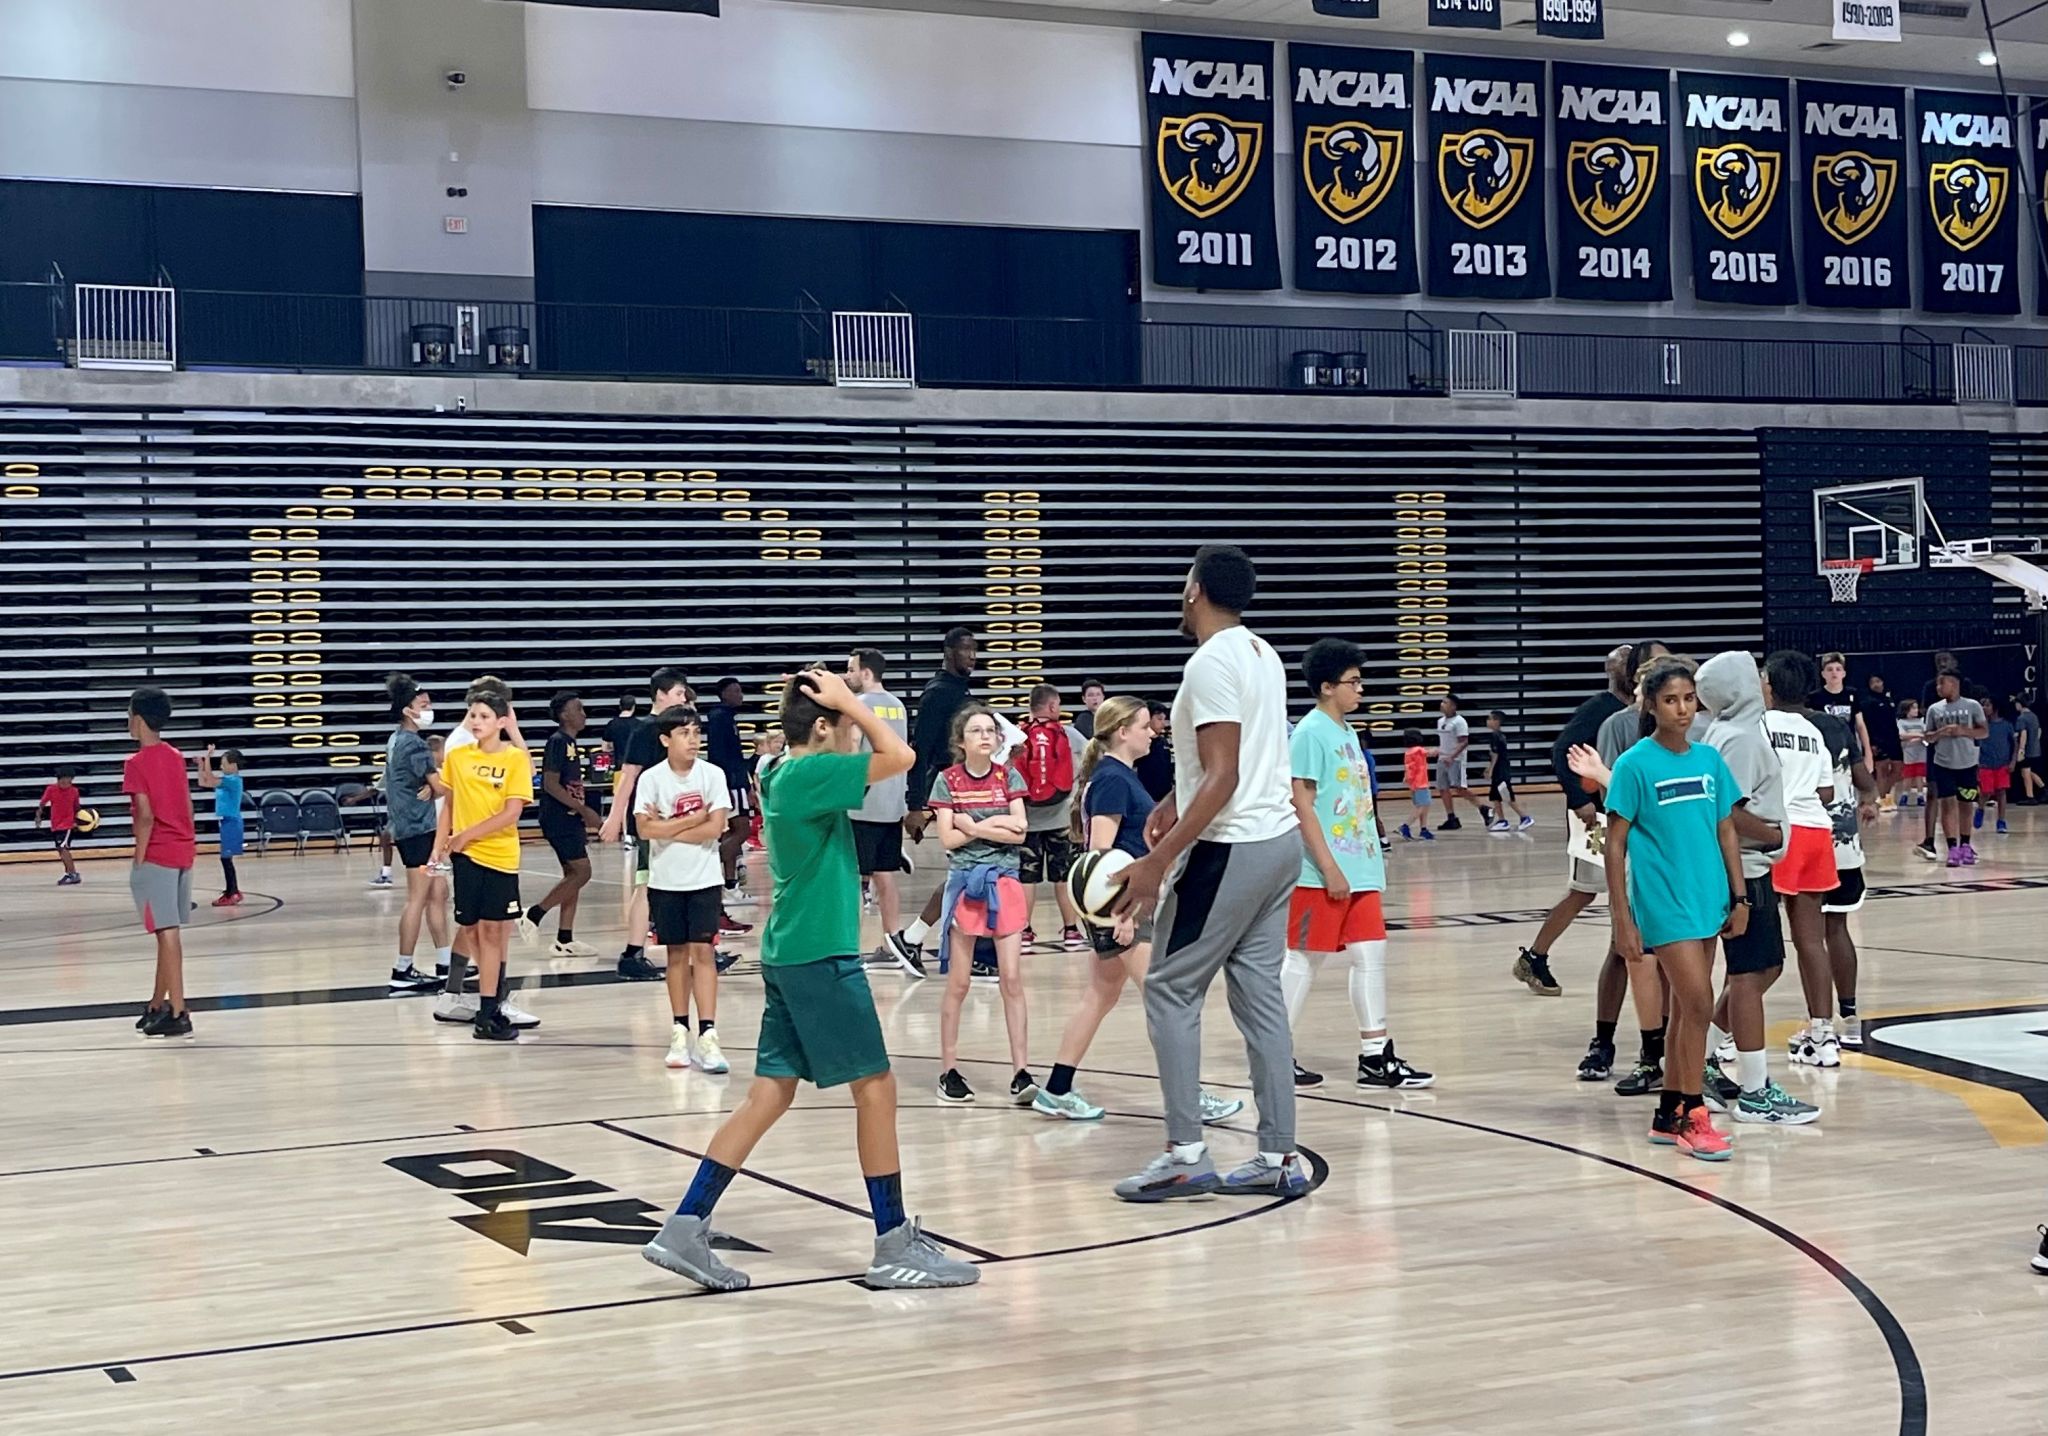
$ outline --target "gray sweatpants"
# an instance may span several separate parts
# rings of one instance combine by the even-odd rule
[[[1147,1023],[1160,1073],[1170,1142],[1181,1144],[1202,1141],[1200,1110],[1201,1017],[1205,996],[1220,968],[1224,974],[1232,1016],[1245,1040],[1258,1110],[1260,1151],[1294,1151],[1295,1119],[1292,1040],[1281,985],[1287,907],[1301,870],[1302,846],[1298,830],[1274,838],[1235,844],[1199,841],[1190,849],[1158,912],[1156,949],[1143,987]]]

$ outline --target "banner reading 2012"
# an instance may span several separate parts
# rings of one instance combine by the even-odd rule
[[[1297,163],[1292,183],[1295,221],[1293,284],[1296,289],[1367,294],[1410,294],[1418,289],[1414,232],[1413,136],[1413,52],[1334,47],[1290,42],[1287,53]]]
[[[1426,171],[1430,202],[1428,291],[1433,296],[1492,299],[1542,298],[1551,294],[1544,211],[1545,128],[1542,111],[1543,67],[1540,62],[1460,56],[1426,56],[1425,81],[1430,98]]]
[[[1822,308],[1907,308],[1911,303],[1908,271],[1908,193],[1905,139],[1905,95],[1901,89],[1801,80],[1797,87],[1801,170],[1807,189],[1802,215],[1802,273],[1806,303]]]
[[[2014,112],[1995,94],[1915,90],[1914,109],[1918,170],[1924,197],[1921,213],[1921,309],[1937,312],[2013,315],[2019,312],[2017,265],[2019,222],[2025,208]]]
[[[1143,36],[1143,77],[1147,107],[1146,160],[1153,282],[1168,287],[1261,291],[1280,287],[1273,191],[1273,47],[1270,43],[1148,33]]]
[[[1790,234],[1789,142],[1786,119],[1790,108],[1789,82],[1778,78],[1681,72],[1678,78],[1687,170],[1682,183],[1690,216],[1694,290],[1701,301],[1785,307],[1798,302]]]
[[[1652,303],[1671,299],[1668,85],[1665,71],[1556,62],[1551,66],[1558,162],[1555,170],[1560,254],[1556,293],[1563,298]]]

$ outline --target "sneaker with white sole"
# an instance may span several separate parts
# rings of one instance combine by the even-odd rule
[[[506,1019],[513,1027],[524,1030],[536,1028],[540,1025],[540,1018],[514,1004],[508,997],[501,1002],[501,1009]]]
[[[479,1010],[479,1001],[474,995],[448,993],[444,991],[435,1001],[432,1015],[435,1021],[450,1024],[468,1025],[474,1022]]]
[[[1509,834],[1512,830],[1512,826],[1506,818],[1498,818],[1488,824],[1488,832],[1495,834]]]
[[[1147,1203],[1207,1197],[1221,1191],[1221,1181],[1206,1151],[1192,1162],[1179,1161],[1170,1150],[1162,1152],[1137,1173],[1117,1183],[1113,1192],[1118,1198],[1130,1202]]]
[[[1840,1041],[1831,1026],[1819,1030],[1813,1037],[1814,1057],[1813,1065],[1823,1069],[1839,1068],[1841,1064]]]
[[[1246,1103],[1240,1098],[1227,1099],[1216,1095],[1204,1089],[1200,1094],[1199,1101],[1200,1119],[1204,1125],[1214,1125],[1225,1121],[1243,1111]]]
[[[642,1248],[643,1257],[650,1262],[712,1291],[733,1291],[745,1289],[751,1282],[747,1275],[727,1265],[715,1255],[710,1244],[711,1231],[705,1219],[676,1213],[670,1216],[656,1236]]]
[[[1524,832],[1532,830],[1536,825],[1536,818],[1532,815],[1526,815],[1519,819],[1517,829]]]
[[[391,971],[387,988],[388,995],[423,995],[437,991],[440,985],[430,973],[424,972],[410,964],[403,967],[394,967]]]
[[[1095,1121],[1104,1117],[1105,1109],[1090,1103],[1079,1093],[1071,1090],[1067,1093],[1055,1095],[1040,1089],[1031,1104],[1034,1110],[1043,1115],[1074,1121]]]
[[[1817,1065],[1817,1047],[1810,1027],[1803,1026],[1792,1034],[1788,1041],[1788,1060],[1795,1065]]]
[[[1736,1122],[1792,1126],[1811,1124],[1821,1115],[1819,1107],[1792,1098],[1772,1079],[1759,1091],[1741,1093],[1731,1109]]]
[[[980,1282],[980,1267],[952,1258],[922,1233],[918,1219],[912,1218],[876,1238],[873,1261],[864,1278],[869,1287],[910,1290],[967,1286]]]
[[[388,890],[396,886],[392,877],[389,873],[380,873],[367,880],[366,887],[379,890]]]
[[[514,921],[520,943],[531,949],[539,944],[540,930],[537,924],[522,911]]]
[[[1288,1153],[1279,1166],[1272,1165],[1261,1153],[1224,1175],[1221,1188],[1226,1194],[1293,1197],[1306,1194],[1310,1186],[1311,1176],[1305,1160],[1296,1153]]]
[[[938,1099],[943,1103],[958,1105],[969,1104],[975,1102],[975,1093],[956,1068],[949,1068],[939,1076],[937,1087]]]
[[[909,976],[916,979],[925,979],[928,974],[923,962],[921,945],[910,942],[902,931],[897,931],[886,934],[882,944],[881,952],[889,957]]]
[[[730,1069],[714,1030],[701,1032],[697,1037],[695,1062],[699,1069],[710,1074],[726,1074]]]
[[[1725,1066],[1737,1062],[1738,1050],[1732,1036],[1721,1041],[1709,1056],[1710,1060]]]
[[[686,1070],[692,1066],[692,1042],[688,1028],[681,1024],[673,1024],[672,1037],[664,1061],[669,1070]]]
[[[1862,1050],[1864,1043],[1861,1016],[1842,1017],[1838,1035],[1840,1047],[1847,1049]]]

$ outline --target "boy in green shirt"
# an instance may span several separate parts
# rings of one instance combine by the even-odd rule
[[[974,1284],[979,1267],[950,1258],[904,1214],[896,1126],[897,1091],[860,955],[860,887],[849,812],[862,806],[868,786],[906,773],[915,763],[915,751],[849,689],[842,678],[819,666],[794,676],[785,685],[780,723],[789,745],[787,757],[761,779],[762,808],[775,900],[763,933],[761,958],[766,996],[752,1084],[745,1099],[715,1133],[682,1204],[643,1250],[645,1259],[714,1291],[743,1290],[750,1278],[722,1262],[711,1248],[710,1215],[717,1201],[758,1142],[791,1105],[801,1079],[823,1088],[847,1083],[855,1105],[858,1149],[877,1232],[874,1259],[864,1279],[872,1287],[916,1289]],[[866,739],[870,752],[851,752],[856,736]]]

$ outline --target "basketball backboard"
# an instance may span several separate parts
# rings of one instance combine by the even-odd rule
[[[1926,552],[1923,480],[1917,478],[1893,479],[1816,489],[1813,494],[1817,571],[1823,571],[1830,560],[1870,559],[1874,571],[1920,568]]]

